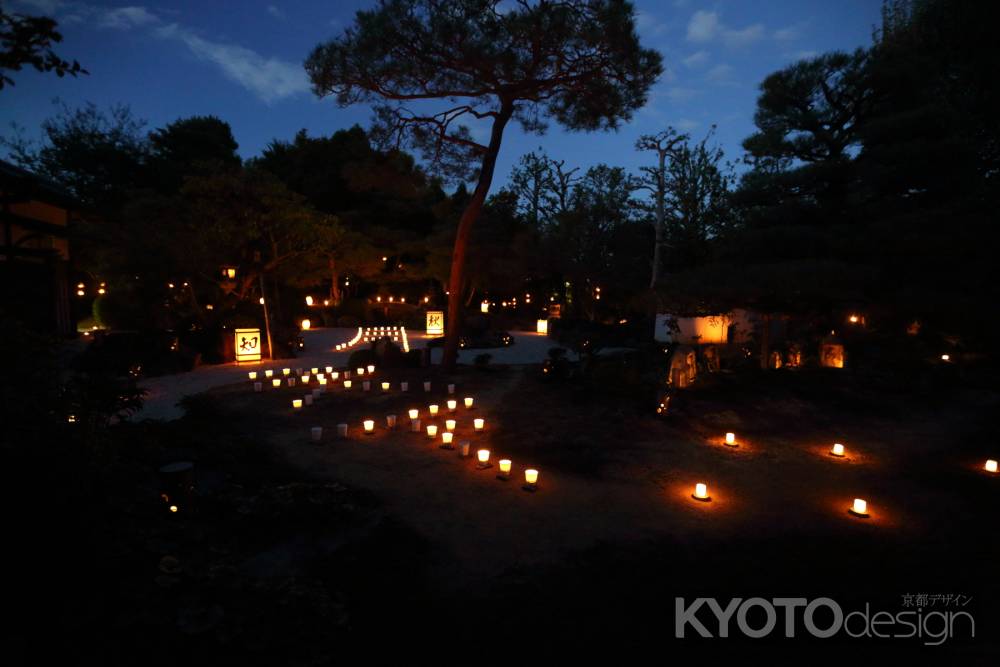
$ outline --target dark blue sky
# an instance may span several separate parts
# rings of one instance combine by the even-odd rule
[[[15,75],[16,86],[0,91],[0,131],[7,135],[14,121],[34,136],[41,121],[55,112],[54,97],[74,107],[90,100],[102,107],[123,102],[154,128],[183,116],[212,114],[230,122],[244,158],[256,155],[272,138],[290,139],[300,127],[318,136],[358,123],[368,126],[368,108],[339,109],[331,100],[318,100],[310,93],[301,63],[314,45],[335,35],[350,23],[356,9],[373,5],[375,0],[318,1],[178,1],[130,5],[68,0],[6,0],[6,10],[53,15],[59,20],[65,39],[58,52],[79,60],[91,75],[67,80],[26,70]],[[516,125],[507,131],[497,171],[499,187],[520,155],[541,145],[553,157],[584,168],[600,161],[634,170],[647,159],[632,149],[638,135],[658,131],[671,124],[699,138],[715,123],[717,140],[732,160],[741,157],[740,141],[750,133],[758,83],[769,73],[803,57],[836,49],[848,50],[868,44],[879,18],[880,0],[774,0],[766,1],[638,0],[638,29],[645,45],[662,51],[667,69],[644,108],[616,133],[570,134],[553,125],[544,137],[525,135]]]

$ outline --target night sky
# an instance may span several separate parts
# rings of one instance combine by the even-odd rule
[[[16,85],[3,91],[0,107],[0,132],[8,136],[14,121],[35,137],[41,120],[55,114],[54,97],[73,107],[91,101],[102,107],[124,102],[153,128],[187,115],[217,115],[231,124],[243,157],[255,156],[274,138],[289,139],[302,127],[312,135],[324,135],[357,123],[368,126],[369,110],[363,106],[340,110],[332,100],[319,100],[311,93],[301,62],[315,45],[338,34],[352,19],[355,10],[373,5],[375,0],[357,1],[237,2],[163,2],[132,6],[55,0],[7,0],[6,11],[56,16],[65,39],[56,51],[64,57],[78,60],[91,74],[73,80],[26,71],[14,74]],[[733,161],[741,156],[740,141],[751,132],[757,86],[767,74],[797,59],[835,49],[848,50],[869,44],[881,4],[878,0],[771,0],[767,2],[674,0],[636,2],[642,42],[663,52],[666,70],[643,109],[616,133],[571,134],[553,125],[545,136],[526,135],[515,124],[507,131],[498,166],[496,187],[502,184],[519,156],[541,145],[551,157],[585,167],[601,161],[634,169],[647,160],[632,149],[637,136],[673,125],[699,139],[716,123],[718,142]],[[486,139],[485,128],[473,128],[473,134]]]

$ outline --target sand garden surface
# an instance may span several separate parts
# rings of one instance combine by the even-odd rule
[[[413,530],[426,549],[421,588],[441,598],[450,617],[466,608],[499,628],[520,628],[527,617],[554,634],[586,632],[589,622],[607,630],[622,622],[635,632],[672,633],[672,596],[687,591],[756,595],[807,595],[834,590],[848,600],[876,600],[895,607],[904,593],[995,594],[997,478],[981,472],[982,463],[994,447],[984,417],[995,396],[974,394],[939,403],[933,391],[916,398],[874,390],[847,374],[812,372],[715,376],[683,395],[673,417],[665,421],[596,390],[584,394],[567,385],[542,383],[534,365],[478,371],[466,368],[449,377],[425,370],[376,371],[370,392],[336,387],[295,415],[290,400],[305,393],[299,386],[254,393],[246,382],[212,391],[234,415],[241,415],[306,479],[335,481],[373,494],[385,515]],[[497,480],[497,467],[479,471],[474,458],[438,448],[442,441],[409,431],[408,408],[419,408],[423,425],[458,419],[456,438],[490,450],[492,460],[513,459],[512,481]],[[663,613],[635,624],[634,611],[662,596]],[[857,519],[846,512],[855,496],[868,500],[871,518]],[[536,494],[520,488],[526,466],[541,471]],[[712,501],[704,504],[690,497],[696,482],[707,482]],[[456,384],[457,414],[447,415],[445,386]],[[843,460],[827,454],[834,441],[847,445]],[[736,431],[740,447],[724,447],[724,432]],[[361,434],[363,419],[376,421],[375,435]],[[486,418],[484,433],[473,433],[472,418]],[[336,424],[349,423],[349,438],[337,438]],[[310,441],[312,426],[323,426],[322,442]],[[385,415],[397,414],[397,430],[386,429]],[[441,415],[428,420],[427,405],[440,404]],[[476,398],[473,411],[461,406],[464,395]],[[628,610],[614,606],[622,596],[632,601]],[[378,391],[382,379],[393,383],[389,394]],[[434,382],[430,394],[421,390],[425,378]],[[407,394],[398,391],[401,379],[410,382]]]

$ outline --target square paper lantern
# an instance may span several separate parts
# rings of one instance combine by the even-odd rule
[[[237,328],[235,331],[235,351],[237,363],[252,362],[259,362],[261,358],[261,337],[259,328]]]
[[[427,335],[444,335],[444,311],[427,311],[426,316],[426,331]]]
[[[538,319],[536,323],[536,332],[539,334],[548,334],[548,319]]]

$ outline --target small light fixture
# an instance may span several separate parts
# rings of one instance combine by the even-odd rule
[[[367,366],[367,371],[369,374],[373,374],[375,371],[375,366],[370,364],[370,365]]]
[[[305,302],[307,306],[313,306],[314,300],[312,296],[307,295],[305,298]]]
[[[474,421],[474,429],[476,432],[480,432],[484,430],[485,422],[484,418],[475,418]]]
[[[491,467],[490,461],[489,463],[490,451],[487,449],[481,449],[477,451],[477,457],[478,461],[477,468],[481,469],[485,469]]]
[[[710,502],[711,498],[708,493],[707,485],[704,483],[696,483],[694,492],[691,496],[696,500],[704,502]]]
[[[498,463],[499,471],[497,477],[502,480],[506,481],[509,479],[512,466],[512,463],[510,459],[501,459]]]
[[[252,381],[257,379],[257,372],[255,371],[249,371],[248,374],[248,379]]]
[[[303,403],[302,399],[293,399],[292,402],[292,406],[294,410],[300,410],[302,407]]]
[[[268,369],[264,371],[264,373],[266,378],[272,378],[274,373],[274,371],[270,369]]]
[[[365,434],[372,434],[374,431],[374,424],[375,424],[374,420],[368,419],[363,421],[363,425]]]
[[[984,468],[985,471],[991,473],[998,473],[998,464],[997,460],[990,459],[986,461]]]
[[[445,423],[446,429],[448,431],[454,431],[456,427],[457,422],[453,419],[447,419]]]
[[[452,446],[454,434],[451,432],[447,431],[441,433],[442,443],[441,447],[444,449],[453,449],[453,444]]]
[[[855,498],[849,512],[854,515],[861,518],[867,518],[870,516],[868,511],[866,499]]]
[[[541,334],[548,334],[548,319],[538,319],[536,322],[536,333]]]
[[[735,433],[727,432],[725,435],[725,444],[730,447],[737,447],[738,443],[736,442],[736,438]]]
[[[466,397],[465,396],[464,401],[465,408],[470,409],[473,407],[474,399],[471,397]]]
[[[286,377],[290,375],[291,371],[291,369],[289,368],[283,368],[282,371],[282,375],[286,376]]]
[[[301,377],[303,384],[307,384],[310,382],[311,376],[310,374],[303,374]]]
[[[343,384],[344,389],[351,389],[352,387],[352,381],[350,380],[345,380],[344,379]]]
[[[944,362],[949,362],[950,360],[950,355],[948,354],[942,354],[940,358]]]
[[[843,444],[839,443],[834,443],[832,448],[829,454],[836,457],[845,457],[845,449]]]
[[[537,490],[538,478],[539,474],[537,469],[529,469],[531,468],[525,470],[525,483],[522,488],[526,491],[533,492]]]
[[[449,399],[447,402],[448,411],[451,412],[455,412],[457,407],[457,401],[453,399]]]
[[[437,425],[430,424],[426,426],[426,432],[428,437],[432,439],[436,438],[438,429]]]
[[[419,413],[418,409],[409,409],[408,412],[408,416],[411,421],[418,419]]]
[[[432,404],[428,406],[430,416],[435,416],[438,414],[439,410],[439,406],[436,404]]]
[[[359,376],[363,376],[365,373],[365,369],[362,367],[360,367],[356,369],[356,374]]]
[[[390,388],[390,382],[384,380],[381,384],[381,388],[382,392],[388,392]]]
[[[281,385],[281,380],[277,378],[273,378],[275,379],[272,379],[272,386],[275,388],[279,388]]]

